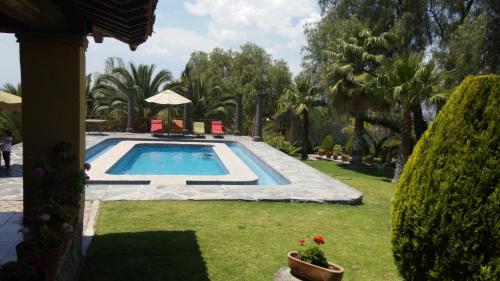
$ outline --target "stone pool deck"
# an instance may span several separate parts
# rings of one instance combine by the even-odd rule
[[[263,160],[291,182],[286,185],[188,185],[177,183],[172,183],[167,180],[154,182],[148,185],[126,184],[89,184],[86,190],[86,200],[232,200],[257,201],[308,202],[320,203],[361,204],[363,194],[355,189],[335,179],[324,174],[294,158],[287,155],[262,142],[254,142],[247,136],[227,136],[223,139],[214,139],[209,135],[204,139],[194,139],[190,137],[162,137],[158,138],[147,134],[103,133],[103,134],[86,134],[86,147],[88,148],[108,138],[124,138],[134,140],[155,140],[219,142],[228,141],[237,141]],[[13,147],[12,160],[13,166],[9,174],[3,169],[0,170],[0,200],[22,200],[22,144],[18,144]]]

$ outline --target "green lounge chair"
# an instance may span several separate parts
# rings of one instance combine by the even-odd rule
[[[205,126],[204,122],[194,122],[193,127],[193,132],[194,136],[201,137],[205,135]]]

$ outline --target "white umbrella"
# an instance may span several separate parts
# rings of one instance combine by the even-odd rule
[[[0,112],[8,112],[17,111],[21,109],[22,101],[21,97],[2,91],[0,91]]]
[[[165,91],[150,97],[146,99],[147,102],[160,104],[167,105],[178,105],[182,104],[191,103],[191,100],[190,100],[175,92],[170,90],[165,90]]]
[[[146,99],[146,102],[167,105],[177,105],[191,103],[191,100],[190,100],[175,92],[171,90],[166,90],[162,92],[150,97]],[[171,116],[171,111],[172,110],[168,109],[168,128],[170,128]]]

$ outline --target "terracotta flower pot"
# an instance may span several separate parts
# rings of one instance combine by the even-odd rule
[[[325,268],[308,263],[301,260],[297,258],[298,252],[288,252],[288,264],[291,270],[291,273],[296,276],[310,281],[340,281],[343,277],[344,269],[336,264],[329,263],[329,268]]]

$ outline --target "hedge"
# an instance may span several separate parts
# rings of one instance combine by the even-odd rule
[[[406,280],[500,280],[500,189],[499,185],[500,171],[500,75],[486,75],[466,78],[452,95],[431,126],[417,144],[412,155],[406,164],[395,194],[391,220],[391,237],[395,262],[400,273]]]

